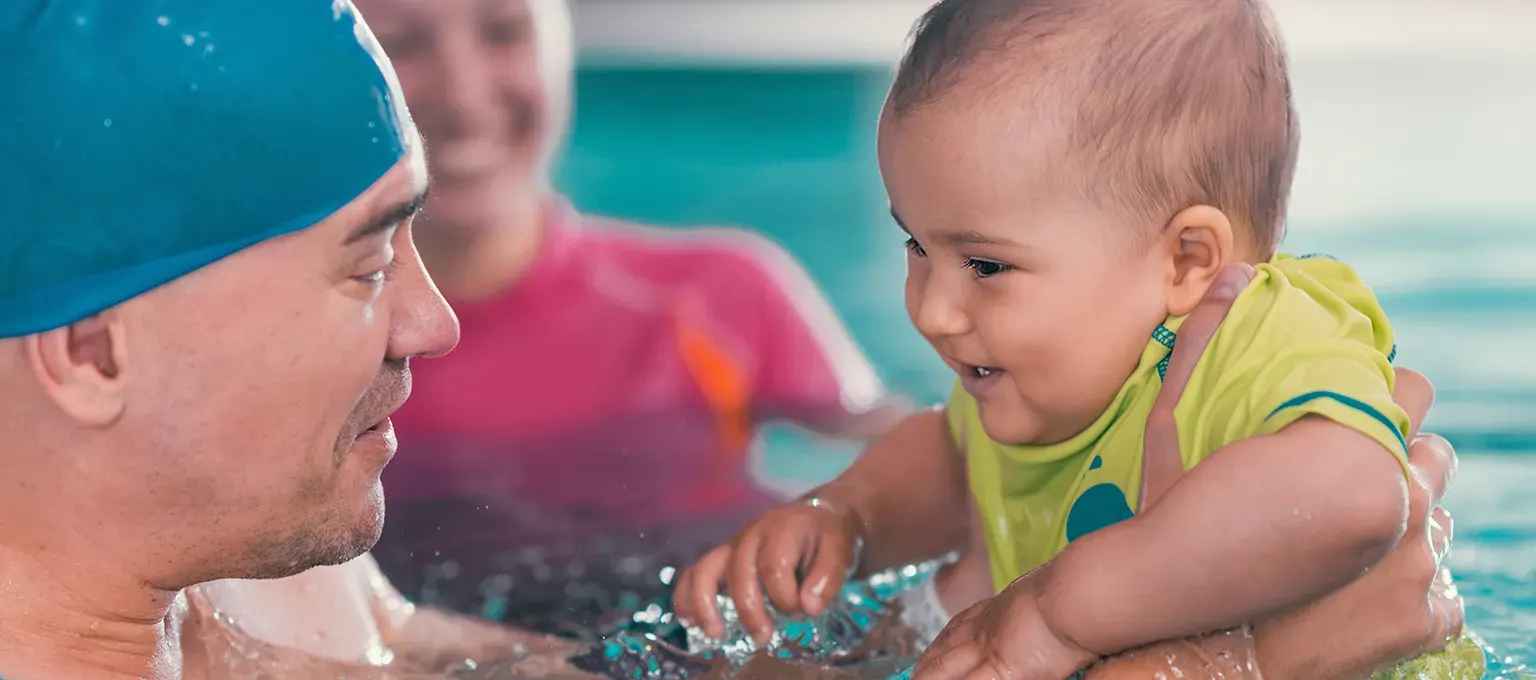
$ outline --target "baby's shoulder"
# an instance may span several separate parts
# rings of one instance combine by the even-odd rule
[[[1237,300],[1218,332],[1217,341],[1226,348],[1246,354],[1257,351],[1281,351],[1296,344],[1328,340],[1344,340],[1362,343],[1389,355],[1393,351],[1394,337],[1390,323],[1374,292],[1349,264],[1326,256],[1294,256],[1282,255],[1255,267],[1255,279]]]

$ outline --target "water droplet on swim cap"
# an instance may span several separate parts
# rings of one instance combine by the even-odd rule
[[[356,198],[398,163],[417,142],[393,72],[374,38],[348,0],[0,0],[0,309],[0,338],[57,328],[113,306],[259,242],[312,226]]]

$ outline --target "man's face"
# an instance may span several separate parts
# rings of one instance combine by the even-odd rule
[[[312,228],[258,245],[123,305],[128,396],[125,415],[109,432],[125,446],[143,446],[124,461],[138,469],[113,468],[114,496],[147,500],[135,513],[157,540],[172,536],[187,549],[184,563],[209,572],[190,574],[189,579],[280,577],[315,565],[345,561],[370,548],[383,528],[383,498],[378,476],[396,448],[388,417],[410,394],[409,357],[442,355],[457,343],[458,323],[422,267],[412,241],[410,219],[427,183],[419,154],[400,163],[359,198]]]
[[[503,226],[520,199],[542,189],[548,165],[568,116],[572,53],[568,10],[563,0],[358,0],[357,4],[394,65],[416,121],[429,144],[435,190],[429,210],[431,229],[476,230]]]

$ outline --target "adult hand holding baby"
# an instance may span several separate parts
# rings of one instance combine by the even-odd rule
[[[1410,489],[1411,511],[1407,533],[1388,557],[1352,584],[1304,608],[1261,622],[1250,631],[1231,631],[1185,641],[1161,643],[1103,661],[1091,669],[1086,680],[1135,680],[1180,674],[1187,678],[1248,678],[1268,680],[1338,680],[1363,678],[1408,658],[1442,650],[1462,633],[1464,606],[1449,573],[1441,565],[1450,547],[1453,524],[1449,513],[1439,505],[1458,465],[1454,450],[1442,437],[1416,434],[1433,400],[1433,389],[1420,373],[1398,368],[1396,397],[1411,419],[1415,436],[1408,452],[1415,479]]]

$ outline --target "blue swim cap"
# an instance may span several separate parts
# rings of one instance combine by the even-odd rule
[[[417,142],[392,69],[349,0],[0,0],[0,337],[13,337],[61,327],[109,308],[264,240],[308,228],[352,201],[395,166]]]

